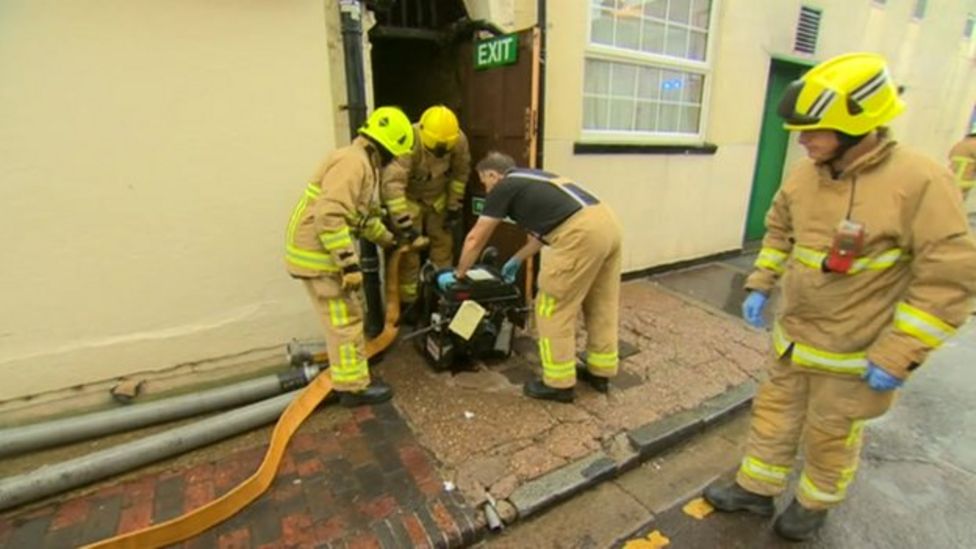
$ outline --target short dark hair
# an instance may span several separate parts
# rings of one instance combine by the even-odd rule
[[[515,167],[514,159],[509,155],[496,151],[490,151],[476,164],[476,172],[489,171],[494,171],[504,175],[509,170]]]

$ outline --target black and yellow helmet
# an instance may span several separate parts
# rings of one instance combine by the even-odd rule
[[[904,111],[905,106],[890,76],[885,59],[879,55],[871,53],[850,53],[835,57],[816,66],[798,80],[788,86],[779,105],[778,113],[785,120],[784,129],[797,131],[823,129],[834,130],[855,136],[863,135],[888,123]]]

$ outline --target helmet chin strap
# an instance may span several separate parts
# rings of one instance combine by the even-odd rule
[[[859,135],[852,135],[837,130],[833,130],[838,139],[839,144],[834,153],[825,163],[829,166],[834,177],[838,176],[840,171],[835,168],[834,163],[841,159],[845,153],[861,142],[868,134]]]

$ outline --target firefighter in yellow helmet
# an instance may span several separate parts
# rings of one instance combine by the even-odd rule
[[[976,249],[950,172],[940,163],[896,143],[885,126],[905,109],[882,56],[855,52],[837,57],[818,65],[788,87],[778,108],[786,129],[796,131],[809,156],[793,165],[766,216],[767,232],[753,272],[746,282],[748,296],[743,305],[743,315],[752,326],[764,326],[763,312],[768,294],[778,282],[782,299],[772,329],[774,355],[753,403],[751,430],[735,483],[710,485],[704,497],[720,511],[745,510],[767,516],[774,514],[773,497],[784,492],[802,438],[803,461],[793,502],[775,521],[774,530],[791,541],[809,539],[823,525],[828,510],[842,502],[857,468],[864,423],[887,412],[897,390],[933,349],[944,343],[967,318],[976,287]]]
[[[461,129],[454,113],[447,106],[437,105],[427,109],[414,127],[414,143],[411,154],[401,157],[383,172],[383,198],[395,228],[419,249],[424,243],[415,239],[424,237],[429,238],[429,253],[431,261],[439,267],[453,265],[453,228],[461,219],[461,211],[470,170],[470,152],[467,138]],[[399,276],[400,294],[408,319],[413,309],[409,306],[416,301],[420,262],[418,253],[402,256]]]
[[[370,115],[351,144],[333,151],[319,167],[307,185],[289,220],[286,241],[286,262],[288,273],[303,282],[324,327],[332,381],[341,404],[351,406],[384,402],[392,397],[392,388],[380,382],[371,382],[364,346],[361,302],[359,293],[363,277],[354,239],[361,236],[385,248],[395,245],[395,237],[383,223],[379,194],[380,170],[399,156],[409,153],[413,145],[414,134],[409,119],[402,111],[394,107],[379,107]]]
[[[950,169],[954,173],[956,182],[964,200],[968,197],[969,192],[976,184],[976,121],[974,121],[965,137],[953,146],[949,153]]]

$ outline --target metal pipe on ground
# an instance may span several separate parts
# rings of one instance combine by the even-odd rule
[[[275,421],[299,391],[293,391],[181,427],[138,440],[53,465],[45,466],[26,474],[0,480],[0,511],[65,491],[209,444]]]
[[[311,379],[316,374],[297,369],[280,374],[265,376],[229,386],[148,403],[132,405],[105,411],[25,426],[0,430],[0,458],[42,449],[188,417],[259,401],[306,384],[305,378]]]

